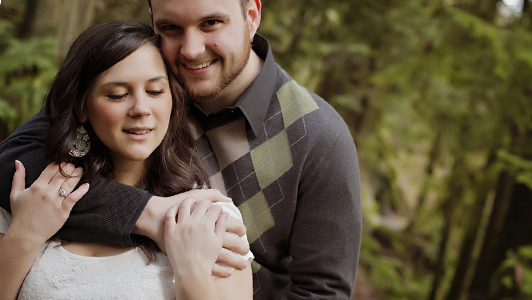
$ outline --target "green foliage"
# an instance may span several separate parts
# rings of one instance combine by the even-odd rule
[[[532,299],[532,246],[524,246],[517,249],[508,251],[505,261],[501,265],[498,272],[499,276],[498,279],[504,289],[509,291],[517,289],[517,296],[513,299]]]
[[[500,23],[490,19],[480,6],[489,1],[365,0],[360,1],[264,0],[259,32],[268,38],[277,62],[297,80],[319,94],[338,110],[349,126],[356,142],[362,173],[364,201],[372,204],[364,206],[365,230],[361,250],[361,268],[384,299],[428,299],[446,218],[452,223],[448,244],[443,257],[442,282],[438,288],[437,299],[442,299],[450,285],[465,230],[471,221],[482,217],[471,209],[473,200],[489,191],[479,189],[478,185],[495,187],[496,171],[507,171],[532,189],[532,151],[516,145],[513,132],[529,132],[532,126],[532,32],[515,17]],[[10,132],[41,107],[43,98],[56,70],[57,55],[54,40],[44,36],[22,41],[13,36],[22,16],[0,21],[0,124],[7,124]],[[526,284],[519,287],[522,299],[532,298],[532,268],[530,247],[510,252],[492,289],[513,288],[515,279],[510,271],[522,265]],[[117,18],[141,19],[149,23],[146,2],[107,0],[97,2],[96,22]],[[410,230],[400,227],[386,233],[389,243],[375,237],[375,232],[382,232],[382,221],[391,216],[415,223]],[[489,167],[492,152],[496,154],[497,168]],[[435,153],[431,171],[429,167],[431,153]],[[462,188],[460,195],[452,194]],[[424,191],[423,207],[420,198]],[[479,227],[477,235],[484,231]]]
[[[516,155],[514,155],[505,150],[500,150],[498,153],[499,158],[504,169],[511,173],[515,177],[516,181],[527,185],[528,187],[532,189],[532,161],[528,160]]]
[[[532,77],[532,33],[518,26],[504,27],[486,18],[487,14],[472,1],[454,1],[455,6],[446,1],[361,1],[349,3],[345,1],[264,1],[261,31],[271,42],[277,61],[297,80],[313,89],[336,107],[351,128],[358,148],[363,174],[363,187],[368,198],[379,203],[381,218],[390,210],[402,217],[408,217],[423,186],[427,187],[425,208],[417,210],[424,215],[416,216],[415,230],[395,234],[415,237],[434,236],[423,245],[427,256],[435,260],[443,226],[443,207],[447,207],[452,228],[444,258],[444,274],[438,295],[443,297],[450,284],[465,230],[473,220],[480,218],[479,212],[471,209],[476,201],[489,192],[477,186],[494,187],[497,171],[510,169],[522,183],[532,184],[532,178],[527,161],[518,156],[511,157],[500,153],[494,158],[502,163],[493,169],[491,154],[500,149],[513,149],[512,127],[523,133],[532,125],[532,107],[530,81]],[[386,299],[427,299],[431,276],[419,275],[405,253],[412,251],[407,238],[397,238],[390,247],[371,237],[365,236],[362,243],[362,266],[375,287],[386,295]],[[428,155],[434,150],[436,154],[432,173],[427,173]],[[452,199],[457,186],[464,191],[451,205],[444,202]],[[437,134],[441,134],[441,141],[435,145]],[[369,224],[368,233],[378,229]],[[450,168],[457,160],[460,164],[454,169]],[[479,237],[483,231],[480,227],[477,233]]]
[[[7,125],[7,131],[10,132],[15,129],[27,119],[38,111],[42,106],[45,95],[52,80],[56,73],[57,53],[57,49],[55,41],[50,37],[45,36],[24,40],[19,39],[14,36],[15,28],[15,24],[6,20],[0,20],[0,34],[3,38],[0,47],[0,120]]]
[[[375,238],[371,236],[365,236],[362,242],[360,256],[361,254],[361,266],[365,266],[366,274],[373,284],[375,289],[382,295],[386,295],[386,299],[422,299],[428,292],[430,277],[425,274],[416,274],[411,260],[407,259],[410,249],[405,249],[403,243],[396,240],[392,248],[397,251],[395,256],[386,255],[387,250],[383,249],[379,241]],[[394,232],[388,232],[389,236],[393,240],[402,237],[394,236]]]

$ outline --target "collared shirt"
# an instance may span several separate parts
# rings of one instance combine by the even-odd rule
[[[262,69],[252,84],[237,101],[234,106],[225,108],[206,116],[197,103],[191,106],[194,115],[201,125],[204,131],[217,127],[237,119],[243,115],[246,119],[254,134],[256,135],[262,126],[265,117],[271,100],[271,96],[274,90],[277,77],[277,69],[267,40],[263,37],[257,34],[254,38],[253,49],[264,62]]]
[[[261,71],[250,87],[246,90],[233,107],[225,108],[206,116],[197,105],[192,106],[192,131],[198,154],[207,172],[212,187],[231,197],[242,213],[251,249],[256,257],[252,265],[254,276],[254,300],[304,299],[337,299],[349,300],[354,289],[361,235],[360,181],[356,151],[350,132],[343,120],[328,103],[296,82],[274,61],[268,42],[257,34],[254,39],[254,50],[264,61]]]

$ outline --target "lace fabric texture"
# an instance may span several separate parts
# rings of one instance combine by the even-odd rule
[[[43,245],[30,272],[22,285],[18,299],[22,300],[39,299],[150,299],[175,299],[174,291],[173,272],[167,257],[161,253],[157,253],[157,257],[154,263],[149,264],[139,247],[114,256],[102,257],[88,257],[72,254],[60,246],[58,242],[52,241]]]
[[[104,257],[88,257],[71,253],[66,250],[56,241],[49,241],[42,245],[32,268],[28,274],[21,288],[18,300],[45,300],[54,299],[58,300],[85,299],[175,299],[173,270],[167,257],[162,253],[157,253],[155,262],[148,264],[148,260],[140,248],[134,248],[128,251],[117,255]],[[0,233],[6,233],[11,221],[11,215],[6,211],[0,208]],[[232,216],[241,219],[240,211],[233,204],[221,203],[222,208]],[[253,254],[250,252],[242,258],[248,259],[253,258]],[[247,241],[247,236],[241,238]]]

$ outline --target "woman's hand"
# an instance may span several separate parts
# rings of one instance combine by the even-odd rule
[[[165,241],[167,253],[173,268],[176,280],[203,279],[211,280],[211,270],[221,250],[226,229],[226,222],[229,214],[223,212],[220,206],[214,205],[208,200],[202,200],[198,202],[197,198],[188,198],[179,204],[172,207],[168,210],[165,220]]]
[[[75,187],[81,178],[82,172],[82,168],[77,168],[73,165],[64,163],[61,166],[66,175],[60,174],[59,165],[52,163],[43,171],[39,177],[29,188],[25,189],[25,168],[21,162],[16,161],[16,171],[13,178],[12,190],[10,196],[12,215],[12,223],[10,227],[10,231],[14,231],[24,237],[30,242],[38,244],[42,244],[54,235],[64,224],[69,216],[71,210],[75,203],[85,195],[89,187],[88,183],[82,185],[77,190],[73,191]]]

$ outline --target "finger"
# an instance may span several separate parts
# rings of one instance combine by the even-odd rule
[[[73,164],[65,163],[61,163],[60,168],[58,168],[58,172],[55,173],[49,184],[50,188],[59,190],[64,182],[69,178],[75,169],[75,167]],[[63,172],[60,171],[62,170]]]
[[[233,270],[232,268],[221,264],[215,263],[213,266],[212,271],[212,275],[215,276],[223,278],[226,278],[231,276],[233,272]]]
[[[78,183],[81,179],[81,177],[83,169],[81,168],[75,168],[70,175],[72,177],[66,177],[65,181],[61,184],[60,188],[64,190],[65,190],[67,195],[71,193],[75,188]]]
[[[196,219],[203,219],[207,211],[212,205],[212,204],[209,199],[204,199],[195,204],[191,211],[191,217],[192,217]],[[213,221],[214,224],[214,220],[217,220],[215,218]]]
[[[220,242],[223,242],[223,238],[226,232],[226,222],[229,216],[230,215],[225,212],[224,212],[218,215],[218,217],[217,222],[216,220],[215,230],[214,230],[216,235],[220,240]]]
[[[71,211],[73,206],[88,192],[89,188],[89,183],[85,183],[72,192],[64,199],[62,205],[63,209],[69,212]]]
[[[230,216],[227,221],[226,224],[227,230],[225,231],[229,232],[234,233],[241,237],[245,235],[246,233],[246,228],[241,220],[234,217]]]
[[[237,254],[233,252],[226,249],[222,248],[218,257],[217,262],[217,263],[221,263],[233,268],[237,269],[242,270],[246,268],[248,264],[246,260]]]
[[[231,203],[232,199],[222,194],[219,190],[215,189],[195,189],[187,192],[185,193],[189,196],[194,196],[199,198],[200,199],[208,199],[212,202],[226,202]]]
[[[192,206],[197,200],[197,199],[189,197],[190,198],[186,198],[184,201],[183,200],[179,206],[177,213],[177,222],[179,223],[187,221],[189,219]]]
[[[210,222],[214,225],[216,224],[223,213],[223,211],[221,207],[217,205],[211,205],[207,210],[204,215],[203,218],[206,222]],[[224,234],[225,232],[225,219],[223,224],[224,228]]]
[[[182,204],[178,203],[170,207],[167,211],[165,215],[165,227],[167,230],[175,226],[177,220],[176,219],[177,214],[180,206]]]
[[[227,232],[224,236],[223,244],[223,248],[240,254],[243,255],[247,254],[250,248],[249,249],[249,244],[246,240],[233,233]]]
[[[50,163],[41,173],[37,180],[34,182],[40,184],[40,183],[45,184],[49,184],[55,175],[59,170],[59,165],[55,163]]]
[[[13,177],[11,194],[11,198],[16,198],[16,195],[25,189],[25,169],[23,165],[20,161],[16,160],[15,163],[15,169],[16,169]]]

